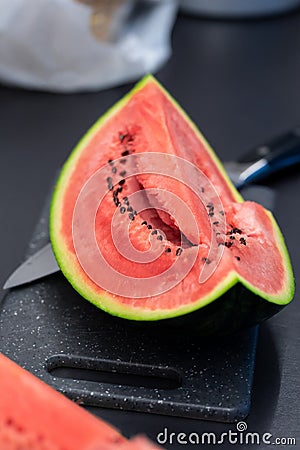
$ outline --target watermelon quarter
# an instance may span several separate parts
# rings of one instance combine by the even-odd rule
[[[80,294],[95,305],[111,314],[127,319],[152,322],[164,320],[182,323],[196,318],[195,326],[205,333],[229,332],[261,322],[276,313],[292,300],[294,292],[294,280],[288,252],[281,232],[272,214],[257,203],[244,201],[229,179],[219,159],[192,121],[164,88],[151,76],[146,76],[130,92],[97,121],[77,145],[66,162],[57,181],[52,200],[50,215],[50,237],[57,261],[64,275]]]

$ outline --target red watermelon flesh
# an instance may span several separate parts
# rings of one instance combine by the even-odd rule
[[[52,245],[60,267],[73,286],[86,298],[112,314],[135,320],[154,320],[178,316],[198,309],[210,303],[239,282],[260,298],[277,305],[285,305],[292,299],[294,286],[291,266],[283,238],[272,214],[260,205],[253,202],[245,202],[233,186],[216,156],[196,127],[164,89],[151,77],[147,77],[126,97],[102,118],[94,126],[73,152],[66,164],[58,181],[52,202],[50,226]],[[107,262],[115,271],[128,277],[132,295],[119,295],[95,283],[97,264],[91,249],[86,242],[84,271],[75,251],[72,230],[75,206],[82,188],[97,171],[108,164],[116,169],[116,174],[111,175],[115,188],[124,175],[125,181],[117,198],[121,204],[116,207],[112,192],[108,190],[97,212],[95,220],[95,233],[97,244]],[[130,277],[149,279],[169,269],[180,257],[183,262],[190,257],[195,258],[195,263],[187,275],[170,289],[157,295],[140,295],[137,282]],[[164,250],[156,259],[143,264],[138,260],[130,261],[120,253],[111,234],[113,221],[115,234],[120,241],[128,228],[129,239],[134,249],[143,252],[149,251],[152,242],[154,254],[160,244]],[[212,238],[223,253],[215,271],[204,283],[198,283],[203,268],[214,262],[210,260],[210,250]],[[135,216],[133,221],[127,218],[130,214],[122,200],[136,192],[144,193],[143,200],[146,209]],[[129,178],[124,174],[128,168],[126,160],[132,155],[141,155],[152,154],[150,172],[147,160],[137,160],[138,174]],[[155,166],[155,158],[158,153],[163,154],[168,168],[175,177],[189,183],[181,183],[172,177],[158,175],[161,168],[161,155]],[[186,160],[202,172],[202,176],[180,164],[168,155]],[[81,214],[82,242],[90,223]],[[151,236],[154,229],[159,229],[163,237],[163,242],[157,241],[157,236]],[[197,186],[203,193],[202,202],[192,188]],[[187,214],[186,206],[196,220],[197,230]],[[126,213],[118,214],[122,207],[126,208]],[[183,200],[181,204],[177,202],[177,197]],[[159,192],[150,191],[159,188]]]
[[[162,450],[162,447],[159,447],[155,445],[149,440],[146,437],[138,435],[129,440],[118,445],[118,450],[158,450],[158,449]],[[90,449],[93,450],[113,450],[117,447],[115,446],[111,446],[107,445],[109,446],[98,447],[94,449]]]
[[[79,406],[66,398],[0,353],[0,448],[4,450],[89,450],[98,444],[121,444],[125,439],[115,428],[88,413]]]
[[[104,421],[95,417],[53,389],[0,353],[0,450],[112,450],[116,449],[133,450],[149,450],[157,448],[143,436],[138,436],[129,441],[124,438],[116,429]]]

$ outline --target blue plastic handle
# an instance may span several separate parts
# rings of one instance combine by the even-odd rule
[[[245,155],[239,162],[244,164],[247,163],[249,164],[247,168],[242,175],[243,183],[252,182],[268,176],[284,168],[300,163],[300,129],[299,127],[274,139],[268,143],[260,146]]]

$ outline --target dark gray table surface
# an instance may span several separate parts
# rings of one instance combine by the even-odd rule
[[[156,76],[178,100],[198,125],[222,159],[234,159],[250,148],[300,123],[300,12],[294,14],[267,20],[243,22],[229,22],[202,20],[185,16],[179,16],[173,34],[173,56]],[[127,85],[97,93],[57,95],[0,86],[0,218],[0,281],[1,285],[22,258],[56,170],[63,162],[78,139],[98,117],[131,87]],[[295,301],[280,314],[261,326],[260,332],[251,412],[247,420],[249,431],[273,434],[273,440],[277,437],[296,437],[297,445],[284,448],[300,448],[299,370],[300,366],[300,313],[299,296],[296,291]],[[276,192],[275,214],[286,238],[292,259],[297,284],[300,273],[300,223],[299,204],[300,180],[298,167],[272,179],[268,183]],[[128,436],[143,431],[153,438],[166,427],[171,432],[221,432],[235,429],[234,425],[226,425],[209,422],[109,410],[92,410],[96,413],[116,425]],[[198,447],[173,443],[165,446],[170,449]],[[227,444],[221,448],[244,448],[244,446]],[[258,448],[270,448],[262,443]]]

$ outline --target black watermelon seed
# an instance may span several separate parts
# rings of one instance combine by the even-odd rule
[[[114,161],[111,159],[109,159],[108,162],[111,166],[112,165],[114,164]]]
[[[132,212],[133,212],[133,208],[130,206],[128,206],[127,211]]]
[[[150,225],[147,225],[148,230],[149,229],[152,229],[152,225],[148,224]]]
[[[204,262],[207,264],[210,264],[211,262],[211,260],[209,258],[203,257],[202,260]]]
[[[201,191],[203,194],[205,190],[204,187],[201,187]]]
[[[121,159],[120,162],[121,164],[125,164],[126,163],[126,159]]]
[[[129,155],[129,150],[126,150],[122,152],[121,155],[122,156],[124,157],[125,156]]]
[[[120,209],[120,213],[123,214],[125,213],[126,209],[126,208],[122,206]]]
[[[219,212],[223,217],[224,215],[224,211],[219,211]]]
[[[151,233],[151,235],[155,235],[159,232],[157,230],[153,230]]]
[[[239,238],[241,239],[239,240],[241,244],[246,245],[246,240],[242,237],[243,238]]]
[[[137,211],[135,210],[134,210],[131,212],[135,215],[137,215]]]
[[[168,247],[169,248],[166,248],[165,252],[168,253],[172,252],[170,251],[172,250]]]
[[[124,169],[121,173],[120,171],[120,176],[125,177],[126,173],[126,172]]]
[[[134,215],[131,213],[130,212],[128,216],[130,220],[134,220]]]
[[[210,201],[206,206],[207,208],[211,208],[214,207],[212,203]]]
[[[209,212],[208,216],[211,217],[215,216],[214,215],[214,212]]]
[[[125,139],[126,135],[127,134],[120,133],[119,136],[120,142],[121,142]]]
[[[115,167],[112,168],[112,173],[116,174],[115,173],[117,172],[117,168]]]
[[[229,248],[234,244],[231,242],[225,242],[225,246],[228,248]]]
[[[114,184],[110,183],[108,184],[108,188],[110,191],[113,190],[113,185]]]
[[[180,256],[183,250],[181,249],[183,248],[178,248],[176,251],[176,256]]]
[[[117,197],[119,192],[118,189],[115,189],[113,192],[113,197]]]
[[[147,221],[144,221],[140,224],[143,225],[147,225]]]
[[[113,178],[109,177],[106,179],[109,184],[112,183],[112,179]]]
[[[213,221],[213,225],[219,225],[219,221],[215,221],[214,223]]]
[[[162,241],[163,240],[163,236],[162,235],[158,235],[157,237],[157,241],[158,240]]]
[[[129,202],[128,197],[123,197],[123,200],[126,205],[129,205]]]
[[[239,261],[240,261],[240,257],[239,256],[235,256],[235,258]]]
[[[114,202],[116,206],[117,207],[121,206],[121,204],[118,200],[117,198],[115,202]]]
[[[121,186],[124,185],[125,181],[124,179],[123,179],[119,181],[119,185]]]
[[[232,240],[235,240],[235,237],[234,236],[230,236],[231,241]]]
[[[221,233],[220,232],[216,232],[216,235],[220,235]]]
[[[241,230],[237,228],[233,228],[232,232],[236,234],[242,234],[242,230]]]

